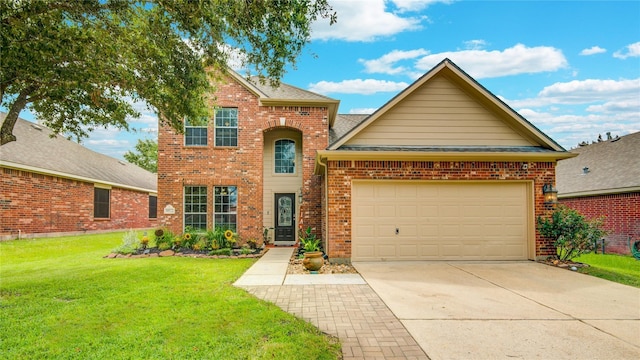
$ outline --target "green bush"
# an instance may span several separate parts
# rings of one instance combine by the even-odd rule
[[[312,227],[307,227],[306,231],[300,231],[299,238],[302,246],[305,252],[314,252],[320,250],[320,239],[316,238],[316,234],[312,233]]]
[[[155,243],[156,241],[156,246],[160,251],[171,249],[176,245],[174,243],[177,236],[169,230],[167,229],[165,230],[155,231],[156,238]]]
[[[607,233],[602,228],[603,218],[599,218],[592,220],[588,220],[581,214],[578,211],[559,204],[549,218],[538,217],[537,221],[538,225],[538,230],[543,237],[553,239],[559,260],[566,261],[574,258],[583,254],[591,252],[595,246],[595,241],[600,239]]]
[[[115,253],[124,254],[126,255],[135,253],[142,245],[140,241],[137,236],[137,232],[133,230],[130,230],[123,235],[123,243],[112,251]]]

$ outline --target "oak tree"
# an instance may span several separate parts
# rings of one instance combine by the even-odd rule
[[[94,128],[112,126],[128,130],[127,118],[141,115],[131,106],[134,101],[144,100],[160,119],[181,132],[184,117],[197,119],[209,115],[206,94],[210,93],[215,79],[211,74],[226,69],[230,57],[234,56],[257,75],[275,83],[284,75],[287,65],[293,64],[303,48],[310,40],[311,24],[319,18],[334,23],[337,16],[325,0],[161,0],[155,1],[133,0],[0,0],[0,85],[1,105],[9,110],[0,130],[0,145],[16,140],[12,130],[20,112],[27,107],[47,126],[56,132],[81,138]]]
[[[138,139],[138,140],[135,146],[135,151],[128,151],[124,154],[124,158],[130,163],[134,164],[153,173],[157,173],[158,149],[158,145],[157,141],[150,139]]]

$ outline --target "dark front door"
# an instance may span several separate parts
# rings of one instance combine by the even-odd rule
[[[275,213],[276,217],[275,222],[275,241],[296,241],[295,232],[295,194],[291,193],[283,193],[281,194],[275,194]]]

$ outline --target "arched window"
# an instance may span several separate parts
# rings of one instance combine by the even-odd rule
[[[275,168],[275,173],[280,174],[291,174],[295,173],[295,160],[296,158],[295,141],[287,139],[283,139],[275,141],[275,160],[274,164]]]

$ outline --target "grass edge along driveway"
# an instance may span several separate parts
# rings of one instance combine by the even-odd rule
[[[322,333],[315,327],[269,303],[262,301],[231,284],[254,263],[253,259],[202,259],[175,257],[167,258],[109,259],[102,258],[121,243],[123,233],[106,234],[0,242],[0,352],[4,358],[21,359],[47,358],[66,359],[103,359],[108,358],[143,359],[294,359],[298,358],[331,359],[339,358],[341,351],[337,340]]]

